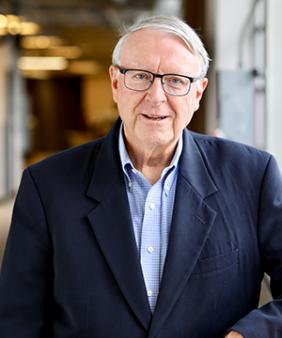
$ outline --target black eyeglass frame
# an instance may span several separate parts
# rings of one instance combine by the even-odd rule
[[[152,85],[154,82],[155,78],[160,78],[163,89],[165,93],[171,96],[185,96],[189,93],[191,88],[191,84],[197,81],[202,78],[202,76],[196,77],[190,77],[186,75],[179,74],[173,73],[168,73],[162,74],[154,73],[150,71],[142,69],[138,69],[124,68],[118,65],[114,65],[118,70],[119,68],[120,73],[124,75],[129,71],[142,71],[150,74],[154,77],[153,78],[149,87],[145,89],[135,89],[131,88],[126,85],[125,76],[124,79],[124,83],[125,87],[131,90],[136,91],[140,91],[140,92],[148,90]],[[165,77],[166,76],[179,76],[187,79],[191,82],[190,83],[189,87],[186,93],[179,95],[180,94],[175,94],[169,93],[165,90],[163,81],[163,77]]]

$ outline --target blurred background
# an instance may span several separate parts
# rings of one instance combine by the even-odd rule
[[[200,35],[212,59],[208,76],[209,85],[202,103],[189,128],[196,131],[236,140],[272,152],[282,166],[281,128],[282,124],[280,84],[282,69],[280,58],[282,51],[282,24],[280,20],[282,0],[54,0],[0,0],[0,263],[11,215],[12,205],[24,167],[53,153],[74,146],[105,134],[117,117],[117,112],[112,100],[108,72],[113,48],[117,40],[119,29],[141,15],[162,14],[176,15],[188,22]]]

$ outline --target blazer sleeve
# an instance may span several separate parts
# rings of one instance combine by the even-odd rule
[[[246,316],[237,322],[231,329],[240,332],[246,338],[278,338],[282,337],[282,180],[279,168],[274,158],[271,156],[269,160],[261,186],[259,209],[258,236],[261,254],[261,263],[264,270],[270,277],[271,283],[271,289],[273,300],[265,305],[252,311]]]
[[[24,172],[14,207],[12,221],[7,242],[0,278],[0,337],[5,338],[43,338],[51,337],[50,331],[49,318],[52,297],[49,297],[52,286],[52,275],[50,241],[45,214],[38,190],[29,169]]]

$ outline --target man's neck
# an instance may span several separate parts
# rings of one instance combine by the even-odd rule
[[[177,143],[172,144],[166,147],[154,146],[148,148],[144,147],[136,149],[130,143],[126,142],[128,154],[135,168],[142,173],[147,180],[152,184],[158,181],[161,176],[163,169],[167,167],[170,163],[173,157],[176,147]]]

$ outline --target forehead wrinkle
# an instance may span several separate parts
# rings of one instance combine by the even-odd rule
[[[186,43],[178,37],[170,33],[155,30],[143,29],[144,30],[137,31],[131,34],[125,42],[122,50],[120,59],[122,63],[125,62],[122,66],[130,68],[137,68],[159,73],[177,73],[185,75],[196,76],[200,68],[200,62],[197,61],[197,56],[191,52]]]

